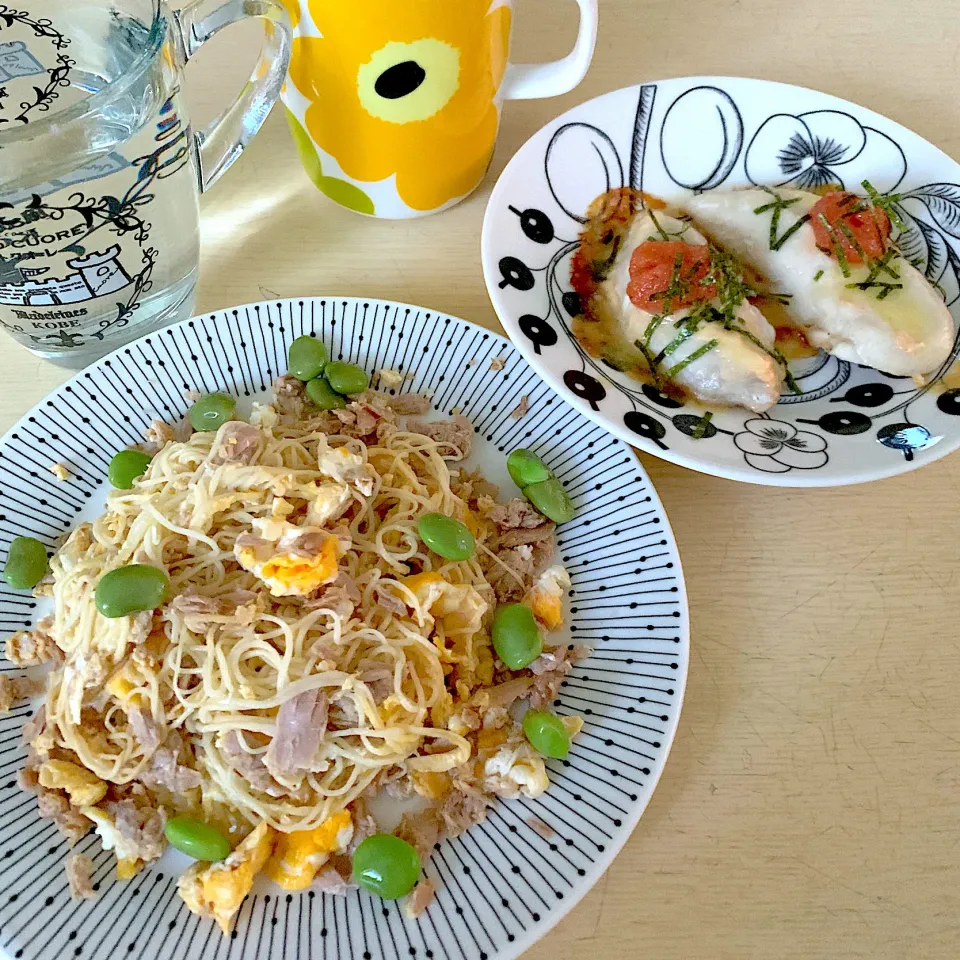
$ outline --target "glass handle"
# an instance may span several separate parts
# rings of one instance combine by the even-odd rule
[[[292,30],[288,13],[282,4],[273,0],[196,0],[174,14],[174,21],[179,29],[182,62],[190,60],[207,40],[224,28],[250,17],[263,19],[265,23],[265,41],[257,67],[236,101],[222,112],[204,131],[196,133],[201,191],[207,191],[236,160],[260,129],[278,97],[289,67],[292,45]]]

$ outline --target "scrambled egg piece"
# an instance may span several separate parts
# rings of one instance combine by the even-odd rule
[[[277,411],[272,405],[254,402],[249,420],[251,424],[268,430],[276,427],[279,421],[279,416]]]
[[[140,704],[143,698],[136,692],[143,687],[145,679],[135,663],[129,662],[112,675],[106,684],[106,690],[118,700],[121,701],[121,705],[125,710],[128,706],[136,706]]]
[[[563,626],[562,601],[564,594],[571,586],[571,579],[564,567],[557,565],[547,569],[533,585],[522,601],[531,608],[537,620],[548,630],[555,630]]]
[[[392,369],[384,368],[379,370],[377,374],[378,382],[378,386],[380,390],[397,389],[401,387],[406,378],[404,374]]]
[[[467,507],[458,512],[458,517],[477,540],[487,540],[494,529],[494,524],[482,515]]]
[[[83,767],[70,761],[60,760],[48,760],[42,764],[39,770],[39,782],[41,786],[53,789],[62,789],[68,794],[71,804],[78,807],[96,805],[107,793],[107,784],[100,780],[95,774]]]
[[[559,717],[567,733],[571,740],[580,733],[584,725],[584,719],[577,715],[568,715]]]
[[[123,880],[128,880],[133,878],[137,874],[145,862],[135,858],[118,858],[116,870],[118,879]]]
[[[113,850],[117,857],[117,873],[118,879],[125,880],[132,879],[145,863],[137,855],[137,850],[129,840],[125,839],[118,829],[112,817],[104,811],[94,806],[84,806],[81,811],[84,815],[94,823],[95,832],[100,836],[103,850]]]
[[[362,457],[353,453],[345,446],[333,448],[321,443],[318,449],[318,467],[319,471],[334,480],[351,484],[365,496],[369,496],[373,490],[373,478],[367,469]]]
[[[548,788],[549,782],[544,762],[529,743],[525,741],[515,744],[506,744],[484,763],[485,786],[491,791],[502,797],[511,798],[521,794],[529,798],[536,798]]]
[[[440,695],[438,701],[430,709],[430,725],[442,728],[448,728],[459,735],[466,736],[465,729],[454,729],[451,724],[454,716],[454,707],[452,695],[445,689]]]
[[[326,862],[331,854],[345,849],[352,839],[354,831],[350,811],[343,811],[330,817],[314,829],[279,834],[274,851],[264,869],[264,873],[277,884],[287,891],[300,891],[310,886],[319,870]]]
[[[483,617],[489,606],[475,588],[468,584],[451,584],[437,573],[427,572],[407,577],[399,581],[412,592],[428,620],[442,619],[446,634],[465,634],[471,637],[480,630]]]
[[[307,523],[316,526],[322,526],[339,516],[343,508],[350,501],[350,493],[348,487],[342,483],[325,483],[316,485],[310,496],[305,498],[310,501],[307,517]]]
[[[199,862],[190,867],[181,877],[178,883],[178,892],[190,910],[203,917],[213,917],[226,935],[230,933],[236,915],[244,899],[251,889],[256,875],[262,870],[270,857],[275,843],[275,832],[265,821],[248,835],[224,861],[211,864]]]
[[[126,669],[120,671],[111,678],[106,685],[107,691],[118,699],[123,700],[127,699],[133,692],[137,686],[126,674]]]
[[[411,779],[415,793],[427,799],[436,800],[442,799],[449,795],[452,789],[451,779],[447,773],[430,771],[412,771]]]
[[[307,596],[322,585],[332,582],[337,577],[340,542],[336,536],[317,528],[298,527],[284,520],[268,518],[254,521],[253,526],[259,541],[253,544],[236,544],[234,551],[235,557],[243,568],[253,573],[269,587],[273,596]],[[304,549],[305,538],[310,538],[310,543]]]

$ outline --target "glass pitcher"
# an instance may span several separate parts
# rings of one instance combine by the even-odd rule
[[[199,259],[199,195],[217,180],[256,135],[277,97],[289,64],[292,31],[285,8],[274,0],[198,0],[175,12],[160,0],[26,0],[14,8],[0,3],[0,325],[30,352],[69,366],[82,366],[122,344],[192,314]],[[260,62],[237,100],[204,132],[193,132],[181,94],[183,66],[212,35],[245,17],[263,18],[266,32]]]

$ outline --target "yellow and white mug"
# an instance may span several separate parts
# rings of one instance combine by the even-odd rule
[[[296,29],[293,57],[283,99],[305,169],[318,188],[335,202],[361,213],[384,218],[411,218],[442,210],[462,200],[480,184],[492,159],[503,101],[557,96],[572,90],[586,74],[596,45],[598,0],[580,0],[580,31],[575,47],[565,59],[546,64],[516,65],[508,63],[514,0],[285,0]]]

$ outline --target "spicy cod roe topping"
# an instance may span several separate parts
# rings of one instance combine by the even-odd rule
[[[627,296],[636,307],[652,314],[670,314],[698,303],[711,300],[717,296],[717,285],[710,281],[711,267],[710,248],[705,245],[693,245],[678,241],[649,240],[637,246],[632,255],[629,268],[630,280],[627,286]]]
[[[890,218],[883,209],[849,192],[835,191],[822,196],[810,211],[810,220],[817,247],[837,259],[841,254],[849,265],[859,265],[867,261],[880,259],[887,251],[891,230]]]

